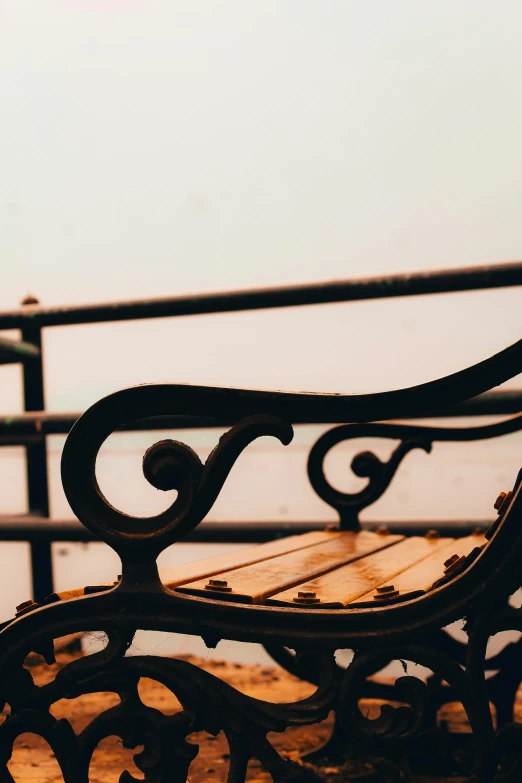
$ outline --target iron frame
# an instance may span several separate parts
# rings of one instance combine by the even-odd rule
[[[509,606],[508,600],[521,584],[522,540],[522,487],[519,474],[510,503],[490,530],[488,546],[476,552],[453,578],[421,597],[377,607],[338,610],[250,606],[179,594],[162,586],[155,561],[162,550],[195,530],[212,506],[237,458],[255,438],[269,434],[285,444],[291,442],[293,417],[310,416],[321,422],[333,415],[350,423],[322,437],[311,457],[311,477],[327,501],[338,508],[344,526],[356,527],[356,513],[387,487],[404,454],[414,446],[425,448],[436,439],[453,439],[446,429],[410,427],[367,423],[411,411],[426,415],[440,405],[452,405],[511,377],[522,369],[522,341],[474,367],[419,387],[376,395],[310,395],[167,385],[141,386],[113,394],[91,407],[72,428],[62,456],[62,482],[71,507],[85,527],[112,547],[122,559],[122,576],[112,589],[63,602],[55,594],[25,607],[0,632],[0,682],[11,713],[0,727],[0,761],[4,780],[12,781],[7,765],[15,738],[25,731],[37,732],[50,743],[67,783],[87,783],[91,756],[102,737],[117,733],[127,747],[145,746],[134,758],[149,783],[184,781],[197,748],[186,739],[193,731],[225,732],[232,752],[227,783],[244,783],[249,758],[260,758],[276,783],[311,783],[321,779],[315,770],[280,757],[267,739],[268,732],[316,722],[335,709],[345,750],[370,758],[376,778],[386,783],[397,783],[422,745],[451,763],[451,738],[436,724],[436,702],[425,683],[409,675],[395,681],[395,699],[403,706],[382,708],[380,719],[370,722],[360,711],[358,700],[368,690],[368,678],[394,658],[426,665],[464,706],[473,732],[472,777],[478,783],[516,783],[522,766],[522,733],[505,710],[497,731],[492,720],[486,676],[486,647],[490,636],[507,629],[522,631],[522,611]],[[120,426],[153,415],[183,414],[228,416],[232,411],[239,420],[221,439],[205,464],[184,443],[159,441],[144,455],[144,475],[156,489],[177,489],[177,498],[167,510],[154,517],[130,517],[108,504],[96,482],[96,456],[105,439]],[[317,683],[315,695],[295,704],[272,704],[247,697],[189,663],[155,658],[128,658],[124,656],[138,628],[198,635],[211,647],[222,638],[263,643],[270,649],[292,648],[299,657],[286,662],[298,675]],[[321,467],[327,450],[340,439],[364,435],[367,431],[404,440],[387,464],[366,453],[355,460],[355,470],[369,478],[369,490],[356,496],[332,494]],[[106,650],[67,665],[48,686],[37,687],[22,664],[31,651],[53,660],[52,640],[70,633],[102,630],[109,636]],[[121,704],[102,713],[77,736],[66,720],[56,721],[49,710],[55,701],[101,690],[118,693]],[[170,718],[142,704],[137,689],[140,676],[154,677],[171,689],[181,701],[183,710]],[[458,619],[465,619],[468,641],[465,647],[449,642],[442,630]],[[471,439],[519,429],[521,416],[509,421],[465,435]],[[334,661],[334,651],[348,648],[355,651],[354,660],[341,675]],[[510,697],[522,674],[518,670],[506,684]],[[120,780],[135,780],[127,772]]]

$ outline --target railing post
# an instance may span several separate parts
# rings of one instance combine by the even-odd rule
[[[26,446],[26,465],[29,513],[45,517],[49,516],[48,470],[46,441],[45,436],[42,442]],[[22,341],[35,345],[40,351],[39,359],[23,364],[24,411],[43,411],[45,407],[42,342],[42,330],[38,324],[32,324],[27,320],[22,329]],[[34,600],[38,601],[53,592],[52,545],[50,541],[33,540],[30,545],[31,552],[32,583]],[[28,297],[22,301],[22,305],[30,305],[39,303],[32,297]]]

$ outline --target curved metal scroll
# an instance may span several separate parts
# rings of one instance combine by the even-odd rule
[[[2,700],[10,703],[10,717],[0,727],[0,778],[4,781],[13,781],[7,767],[17,738],[27,732],[36,733],[48,742],[63,774],[65,783],[88,783],[93,754],[101,741],[110,736],[119,736],[125,748],[135,749],[134,762],[148,783],[181,783],[188,780],[189,768],[200,747],[188,738],[195,732],[202,731],[214,736],[223,730],[230,748],[229,783],[244,783],[250,758],[258,758],[270,772],[274,781],[285,783],[322,783],[317,775],[280,756],[267,737],[268,732],[281,732],[290,726],[308,725],[324,719],[331,708],[335,691],[334,664],[332,655],[311,651],[307,658],[316,671],[318,687],[312,696],[294,703],[274,704],[245,695],[211,674],[186,661],[146,656],[124,657],[133,635],[121,623],[121,619],[114,618],[107,632],[109,643],[103,652],[68,663],[48,685],[37,687],[20,659],[2,688]],[[52,706],[62,698],[71,699],[100,692],[112,692],[119,695],[120,703],[100,713],[76,735],[68,719],[57,720],[52,713]],[[153,678],[179,699],[182,708],[172,716],[143,704],[138,687],[141,677]],[[127,771],[122,773],[120,781],[139,781]]]
[[[101,401],[108,404],[108,418],[91,417],[94,406],[79,420],[66,443],[62,459],[62,479],[65,492],[72,508],[84,525],[115,549],[122,559],[122,586],[142,587],[147,583],[160,587],[155,559],[165,547],[178,540],[199,524],[211,508],[237,458],[248,444],[260,436],[274,436],[286,445],[292,440],[293,431],[290,425],[268,416],[252,416],[238,423],[223,436],[204,464],[190,447],[177,441],[159,441],[144,454],[143,468],[145,476],[152,485],[161,490],[177,489],[177,497],[165,511],[153,517],[138,517],[125,514],[110,504],[100,490],[95,473],[97,455],[104,440],[114,428],[113,419],[118,410],[118,394]]]
[[[329,505],[339,513],[341,529],[359,529],[359,515],[362,510],[378,500],[390,484],[402,460],[412,449],[421,449],[429,453],[434,442],[452,441],[457,442],[484,440],[515,432],[522,429],[522,414],[491,425],[466,428],[450,428],[388,423],[348,424],[333,428],[322,435],[312,447],[308,462],[308,475],[315,492]],[[359,477],[369,479],[367,486],[357,493],[342,492],[333,487],[326,478],[324,467],[325,459],[332,448],[341,442],[362,437],[376,437],[402,440],[388,461],[384,462],[375,454],[369,451],[360,452],[352,459],[351,468],[353,473]]]

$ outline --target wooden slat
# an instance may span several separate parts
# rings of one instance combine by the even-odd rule
[[[53,593],[53,597],[55,597],[63,601],[70,600],[70,599],[82,596],[85,594],[85,587],[78,587],[80,588],[71,589],[63,591],[57,591]]]
[[[324,531],[313,531],[308,533],[287,537],[222,555],[192,562],[160,571],[160,577],[164,586],[173,589],[179,585],[199,579],[207,578],[223,572],[257,563],[278,556],[306,548],[319,543],[330,541],[342,534],[336,530],[326,530]]]
[[[221,572],[252,564],[283,554],[305,548],[326,541],[331,541],[333,537],[340,535],[339,531],[329,529],[322,531],[313,531],[303,534],[285,537],[269,542],[229,553],[187,563],[171,568],[160,570],[160,577],[164,586],[171,589],[186,582],[209,577]],[[84,595],[84,586],[75,589],[56,592],[55,595],[62,600],[68,600],[72,598]],[[105,588],[114,584],[110,582],[100,584],[94,587]]]
[[[368,532],[351,533],[328,530],[293,536],[235,552],[162,570],[160,576],[164,585],[187,593],[234,601],[285,606],[306,606],[320,608],[378,606],[379,602],[374,597],[377,587],[391,583],[399,594],[395,600],[404,600],[425,594],[444,574],[444,561],[455,554],[460,557],[487,543],[483,535],[474,535],[459,539],[432,539],[375,534]],[[111,588],[116,583],[111,582],[55,593],[60,600],[67,600],[88,593]],[[205,589],[208,578],[217,575],[225,579],[232,590],[228,593]],[[305,605],[294,600],[298,591],[314,591],[321,602]]]
[[[398,544],[404,537],[395,535],[382,535],[364,531],[355,533],[351,532],[340,533],[331,540],[311,546],[305,549],[276,557],[248,566],[219,574],[221,578],[226,579],[230,592],[206,589],[207,579],[200,579],[177,589],[182,592],[233,601],[248,603],[262,603],[269,596],[332,570],[337,567],[358,559],[372,552]]]
[[[346,606],[356,599],[383,584],[391,583],[395,584],[395,577],[407,568],[435,552],[446,550],[448,539],[429,539],[418,537],[410,537],[394,546],[372,554],[335,570],[323,576],[299,584],[299,591],[310,591],[315,593],[320,602],[308,605],[313,608]],[[301,606],[294,599],[297,595],[297,589],[295,588],[275,594],[267,600],[267,604]]]
[[[460,557],[468,555],[472,550],[488,542],[483,535],[473,535],[464,538],[453,540],[447,543],[447,539],[441,539],[446,545],[417,564],[412,566],[392,579],[394,587],[398,591],[403,600],[428,592],[432,588],[432,584],[444,576],[444,562],[454,554]],[[377,601],[374,597],[377,591],[373,590],[361,596],[357,603],[361,604],[370,603],[377,605]]]

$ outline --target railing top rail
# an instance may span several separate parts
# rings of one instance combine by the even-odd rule
[[[55,326],[216,313],[342,302],[509,287],[522,285],[522,261],[476,267],[447,269],[374,277],[290,285],[277,287],[190,294],[170,297],[73,306],[58,306],[47,308],[29,304],[17,310],[0,312],[0,329],[22,328],[29,323],[35,326]]]

